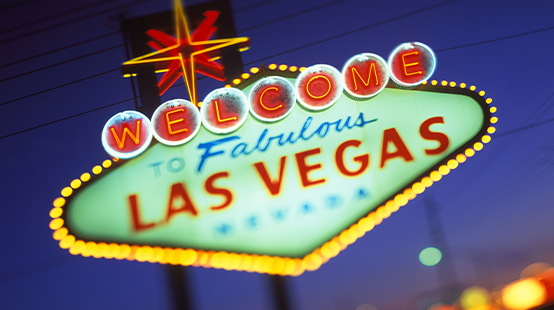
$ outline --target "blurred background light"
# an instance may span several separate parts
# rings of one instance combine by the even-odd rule
[[[546,288],[535,278],[528,278],[523,280],[517,281],[507,285],[502,291],[502,301],[505,307],[508,309],[518,310],[529,309],[543,304],[546,298]]]
[[[419,255],[419,259],[422,264],[426,266],[433,266],[439,263],[442,258],[442,254],[440,250],[434,247],[428,247],[421,251]]]

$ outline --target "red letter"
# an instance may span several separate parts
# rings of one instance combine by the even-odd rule
[[[166,218],[166,222],[169,222],[170,218],[176,214],[182,212],[186,212],[190,213],[195,216],[197,216],[197,212],[195,208],[188,195],[183,183],[176,183],[172,185],[170,195],[169,201]],[[181,202],[181,206],[177,208],[173,208],[173,202],[178,198]]]
[[[231,204],[233,197],[231,192],[227,189],[214,187],[213,183],[219,178],[224,177],[228,177],[230,173],[226,172],[221,172],[215,174],[211,176],[207,179],[205,184],[205,188],[208,193],[217,195],[221,195],[225,197],[224,203],[219,206],[211,206],[210,209],[215,210],[220,210],[225,208]]]
[[[381,155],[381,159],[380,168],[383,168],[388,160],[398,157],[402,157],[406,162],[413,161],[413,157],[404,143],[402,139],[394,127],[389,129],[386,129],[383,133],[383,138]],[[387,152],[389,141],[395,146],[397,150],[391,154]]]
[[[434,149],[425,149],[425,153],[428,155],[436,155],[440,154],[445,151],[446,151],[449,145],[449,139],[447,135],[443,133],[430,131],[430,126],[437,123],[444,124],[443,117],[432,117],[423,122],[420,128],[420,134],[423,139],[428,140],[433,140],[439,142],[439,146]]]
[[[134,232],[138,233],[142,230],[153,228],[156,224],[152,223],[145,224],[141,222],[140,213],[137,200],[137,195],[130,195],[128,198],[129,200],[132,218],[133,228]]]
[[[307,165],[305,161],[307,157],[317,154],[321,153],[320,147],[295,154],[296,159],[299,172],[303,186],[306,187],[326,182],[324,178],[316,180],[309,180],[308,173],[313,170],[319,169],[322,167],[320,163],[313,165]]]
[[[130,128],[124,127],[122,138],[120,139],[117,134],[114,128],[115,127],[110,127],[113,136],[116,141],[119,148],[119,149],[123,149],[125,145],[125,139],[126,135],[129,135],[130,137],[136,145],[138,145],[140,141],[140,120],[136,120],[136,128],[135,135],[133,135],[129,129]]]
[[[377,74],[377,70],[373,61],[370,66],[370,71],[369,69],[367,84],[364,80],[355,67],[352,67],[352,78],[355,86],[355,90],[359,90],[358,89],[356,81],[356,76],[353,74],[356,74],[360,79],[365,86],[369,86],[370,81],[371,77],[371,72],[374,71],[374,75],[376,79],[375,85],[378,85],[379,83]]]
[[[282,156],[280,160],[279,176],[276,181],[272,181],[263,162],[259,162],[254,164],[255,167],[270,193],[270,194],[274,196],[279,194],[281,185],[282,178],[285,166],[286,156]]]
[[[343,159],[344,152],[347,147],[358,147],[362,142],[358,140],[349,140],[344,142],[338,147],[335,155],[335,159],[337,167],[341,173],[347,176],[355,176],[359,175],[364,172],[367,168],[369,164],[369,154],[365,154],[357,156],[353,158],[354,161],[360,163],[360,167],[355,171],[349,171],[346,167],[344,163],[344,157]]]

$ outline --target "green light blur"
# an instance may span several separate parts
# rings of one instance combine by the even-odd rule
[[[437,264],[441,261],[442,257],[442,254],[439,249],[438,249],[434,247],[428,247],[421,251],[419,255],[419,259],[422,264],[426,266],[433,266]]]

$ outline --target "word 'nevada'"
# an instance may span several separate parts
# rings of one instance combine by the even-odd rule
[[[331,107],[343,94],[353,100],[367,100],[379,94],[389,82],[399,88],[408,89],[416,87],[428,79],[434,71],[436,63],[433,51],[426,45],[416,42],[402,44],[392,51],[387,62],[376,54],[364,53],[353,56],[345,64],[341,72],[331,66],[319,64],[303,69],[297,78],[294,85],[285,78],[274,76],[266,77],[258,81],[252,86],[248,97],[239,89],[226,87],[217,89],[209,93],[202,103],[200,110],[192,103],[186,100],[178,99],[168,101],[159,106],[153,114],[151,121],[144,115],[135,111],[129,111],[118,113],[107,122],[102,133],[102,143],[107,152],[112,156],[122,158],[131,158],[143,152],[149,145],[153,135],[160,142],[167,145],[181,145],[191,140],[197,134],[202,124],[208,130],[216,134],[228,134],[240,128],[247,119],[249,112],[258,120],[269,123],[278,121],[288,117],[298,101],[306,110],[317,111]]]

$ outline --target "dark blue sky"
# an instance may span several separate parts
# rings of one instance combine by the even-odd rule
[[[554,223],[553,190],[554,121],[520,131],[512,130],[554,118],[553,29],[515,37],[511,36],[553,27],[554,2],[548,1],[384,1],[362,0],[338,1],[232,1],[239,35],[251,37],[251,49],[243,53],[244,62],[260,66],[262,58],[267,63],[307,66],[320,63],[340,66],[352,55],[371,51],[385,58],[397,44],[412,41],[424,42],[436,51],[437,67],[433,79],[464,82],[484,90],[498,109],[497,133],[482,151],[315,272],[308,272],[288,282],[295,309],[354,309],[363,303],[373,304],[378,309],[415,309],[417,300],[440,289],[436,267],[424,267],[418,260],[419,251],[431,244],[422,196],[433,195],[437,202],[459,281],[463,286],[481,285],[489,289],[517,279],[522,268],[540,260],[554,265]],[[44,90],[117,68],[126,58],[122,47],[11,79],[10,77],[121,44],[123,38],[118,34],[13,65],[7,64],[118,30],[118,24],[108,19],[123,10],[132,17],[171,9],[171,1],[54,1],[36,0],[11,8],[0,6],[0,43],[2,47],[0,65],[0,152],[1,227],[0,307],[7,309],[57,308],[62,309],[167,309],[172,305],[163,265],[156,264],[77,257],[59,248],[48,226],[51,204],[68,181],[108,157],[99,141],[103,125],[114,113],[135,108],[130,101],[14,135],[10,134],[132,98],[131,85],[117,70],[57,89],[33,95]],[[268,277],[264,275],[189,267],[195,309],[271,309]],[[204,78],[198,85],[200,99],[223,83]],[[186,88],[182,85],[167,92],[161,101],[187,97]],[[302,11],[306,13],[245,31],[241,30]],[[266,4],[246,10],[240,10],[256,3]],[[79,19],[59,28],[53,25]],[[324,3],[333,3],[321,9],[315,9]],[[276,57],[270,56],[303,47]],[[98,12],[94,18],[80,18]],[[116,7],[135,3],[125,9]],[[91,6],[80,12],[77,7]],[[75,9],[70,15],[60,14]]]

